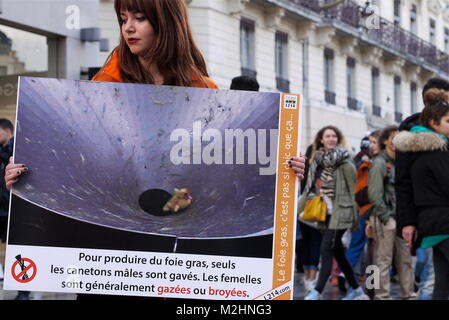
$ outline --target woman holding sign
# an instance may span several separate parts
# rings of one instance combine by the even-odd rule
[[[214,81],[209,78],[204,58],[194,42],[188,18],[187,9],[184,0],[115,0],[115,8],[121,32],[120,43],[111,54],[102,69],[94,76],[93,81],[132,83],[181,86],[218,89]],[[6,185],[9,189],[29,169],[23,164],[11,164],[7,165],[5,177]],[[296,157],[291,159],[289,164],[299,179],[303,178],[305,161],[303,157]]]
[[[343,300],[349,300],[367,298],[355,277],[350,264],[346,258],[342,241],[342,237],[346,230],[357,226],[358,220],[358,212],[354,197],[354,191],[356,179],[356,170],[346,146],[346,141],[341,131],[332,125],[322,128],[317,134],[313,146],[307,180],[303,193],[298,204],[299,212],[302,212],[311,197],[320,195],[326,203],[326,210],[325,221],[320,223],[323,232],[321,246],[321,258],[322,264],[316,286],[304,299],[309,300],[319,300],[332,270],[332,259],[335,258],[351,287],[347,296]]]
[[[111,54],[104,66],[92,80],[96,81],[164,85],[192,87],[217,89],[217,85],[209,78],[204,58],[194,42],[188,19],[187,10],[184,0],[115,0],[115,8],[121,33],[120,43]],[[29,170],[22,164],[8,164],[5,177],[6,183],[9,189],[23,175]],[[299,178],[303,178],[304,158],[292,158],[289,164]]]

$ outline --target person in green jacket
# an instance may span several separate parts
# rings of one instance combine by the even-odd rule
[[[375,298],[382,300],[391,300],[390,291],[390,276],[389,272],[394,261],[399,276],[401,291],[401,298],[405,300],[416,299],[417,295],[414,291],[414,281],[412,261],[410,251],[403,239],[397,236],[396,231],[396,199],[394,183],[395,179],[395,170],[394,166],[395,152],[393,140],[398,132],[398,127],[393,125],[383,129],[380,135],[379,140],[380,154],[373,160],[372,165],[369,171],[368,184],[368,197],[372,206],[368,212],[368,216],[372,227],[376,243],[375,262],[379,269],[380,280],[378,288],[375,288]]]
[[[305,300],[319,300],[331,273],[333,257],[335,259],[350,285],[348,293],[344,300],[363,299],[368,299],[354,275],[352,268],[345,255],[345,251],[342,242],[342,237],[346,230],[353,228],[358,225],[358,212],[354,192],[356,180],[356,169],[347,148],[345,139],[341,131],[332,125],[323,128],[317,133],[313,147],[307,181],[298,205],[299,213],[303,211],[306,201],[312,197],[321,194],[326,202],[327,211],[325,222],[321,224],[323,233],[320,252],[321,256],[321,268],[316,286],[305,298]]]

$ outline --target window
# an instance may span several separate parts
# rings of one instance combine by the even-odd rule
[[[410,14],[410,31],[416,35],[418,34],[417,25],[417,9],[416,5],[412,4]]]
[[[395,76],[394,79],[394,104],[395,116],[395,120],[396,122],[400,122],[402,121],[402,117],[401,94],[401,79],[399,76]]]
[[[412,82],[410,86],[410,97],[411,113],[414,114],[418,112],[417,99],[417,84],[413,82]]]
[[[334,52],[332,49],[326,48],[324,51],[324,76],[325,96],[325,100],[326,102],[331,104],[335,104],[334,81]]]
[[[305,94],[306,99],[308,99],[309,87],[309,43],[307,39],[303,41],[302,48],[302,60],[303,68],[302,72],[303,90],[304,96]]]
[[[347,81],[347,92],[348,104],[348,108],[353,110],[357,110],[356,90],[355,65],[355,59],[351,57],[347,57],[347,71],[346,75]]]
[[[242,75],[250,76],[255,78],[257,74],[255,70],[255,36],[254,38],[255,30],[255,22],[247,19],[242,19],[240,26],[240,53],[241,69]]]
[[[431,18],[429,22],[429,42],[434,45],[436,45],[436,24],[435,20]]]
[[[399,0],[394,0],[394,24],[400,26],[401,20],[401,1]]]
[[[381,115],[380,98],[380,94],[379,90],[380,86],[379,87],[380,79],[379,69],[375,67],[373,69],[372,67],[371,78],[372,78],[371,85],[372,107],[373,116],[374,115],[380,117]]]
[[[285,92],[289,91],[289,85],[287,67],[288,42],[288,35],[282,32],[277,32],[275,38],[275,67],[277,87],[278,90]]]

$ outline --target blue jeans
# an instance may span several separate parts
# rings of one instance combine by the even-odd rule
[[[364,250],[364,248],[368,240],[365,234],[366,224],[366,219],[361,217],[360,216],[359,226],[356,231],[352,233],[352,236],[350,246],[346,252],[346,257],[351,265],[355,273],[358,274],[358,273],[355,269],[357,265]],[[364,272],[360,273],[364,275]]]
[[[299,222],[299,227],[301,231],[303,248],[302,257],[302,264],[305,270],[318,270],[318,266],[320,261],[320,255],[321,239],[322,237],[320,231],[309,226],[303,223]]]
[[[416,256],[417,260],[415,268],[415,276],[420,279],[419,290],[419,300],[431,300],[433,292],[435,280],[432,253],[432,249],[430,248],[426,249],[422,248],[418,248],[416,252]]]

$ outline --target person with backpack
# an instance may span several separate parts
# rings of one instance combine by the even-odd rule
[[[368,145],[366,145],[368,152],[364,152],[363,157],[360,157],[361,161],[358,168],[357,175],[357,179],[355,189],[355,198],[359,208],[359,213],[360,217],[359,222],[359,227],[352,233],[350,245],[346,252],[346,256],[356,274],[360,276],[364,275],[363,267],[361,263],[359,273],[357,273],[357,266],[368,242],[368,238],[365,233],[366,227],[366,217],[365,219],[366,212],[373,206],[369,203],[368,196],[368,177],[373,158],[378,155],[379,151],[378,144],[378,139],[380,134],[380,130],[376,130],[369,135],[366,139],[368,141]],[[369,253],[372,250],[368,250]]]
[[[390,276],[389,272],[394,262],[398,270],[401,290],[401,298],[406,300],[415,299],[413,270],[411,254],[404,240],[396,235],[396,199],[394,187],[395,172],[394,168],[395,150],[393,140],[398,132],[398,126],[389,126],[383,129],[379,137],[379,142],[380,154],[374,158],[371,168],[369,169],[368,198],[372,206],[368,211],[370,222],[373,227],[374,235],[376,243],[375,261],[379,269],[380,281],[380,287],[375,289],[375,295],[377,299],[384,300],[391,300],[390,289]]]

